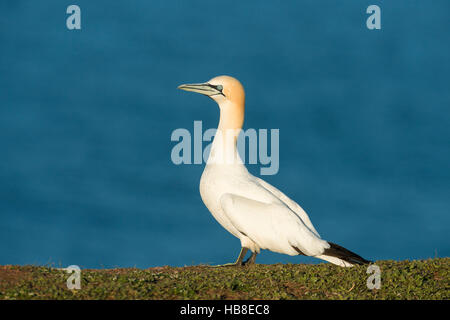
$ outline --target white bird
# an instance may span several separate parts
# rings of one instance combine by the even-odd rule
[[[340,246],[322,239],[311,222],[307,214],[299,205],[273,186],[261,179],[250,174],[239,156],[237,149],[237,139],[243,125],[244,119],[245,93],[242,84],[236,79],[229,76],[218,76],[205,83],[180,85],[179,89],[200,93],[210,97],[220,106],[220,119],[217,131],[212,144],[209,157],[200,181],[200,192],[202,200],[213,216],[224,228],[240,240],[242,249],[237,260],[233,265],[253,264],[257,254],[263,249],[290,255],[303,255],[316,257],[340,266],[348,267],[358,264],[370,263],[358,255]],[[243,260],[249,249],[252,253],[251,257],[245,262]]]

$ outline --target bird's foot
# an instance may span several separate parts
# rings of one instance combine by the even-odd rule
[[[229,263],[221,265],[211,266],[214,267],[239,267],[244,265],[243,260],[248,250],[248,248],[246,248],[242,247],[239,255],[235,263]],[[252,256],[246,262],[252,258],[253,257],[253,253]]]
[[[214,268],[227,267],[238,267],[243,266],[243,263],[241,262],[239,263],[237,262],[233,263],[229,263],[218,265],[210,266]]]

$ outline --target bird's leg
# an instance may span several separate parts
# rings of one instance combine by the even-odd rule
[[[235,263],[229,263],[221,265],[214,266],[212,267],[217,267],[234,266],[242,266],[243,264],[243,260],[248,251],[248,248],[242,247],[239,255]]]
[[[248,248],[242,247],[239,255],[235,263],[234,264],[239,266],[243,265],[243,260],[248,251]]]
[[[256,252],[252,252],[252,254],[244,263],[243,261],[243,265],[246,265],[244,266],[255,264],[255,262],[257,254]]]

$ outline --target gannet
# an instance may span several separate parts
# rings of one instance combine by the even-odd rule
[[[220,225],[240,240],[241,250],[235,263],[226,264],[237,266],[246,265],[255,263],[256,255],[263,249],[289,255],[302,255],[315,257],[343,267],[349,267],[355,264],[365,264],[370,262],[350,251],[336,244],[323,240],[316,230],[307,214],[298,204],[276,188],[265,181],[249,173],[239,155],[237,149],[237,139],[244,122],[245,96],[243,85],[236,79],[229,76],[218,76],[205,83],[187,84],[179,85],[179,89],[203,94],[211,98],[218,104],[220,111],[220,118],[218,128],[210,149],[210,154],[200,180],[200,192],[203,202]],[[245,262],[244,259],[249,249],[252,255]]]

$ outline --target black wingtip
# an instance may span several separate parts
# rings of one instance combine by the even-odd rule
[[[352,264],[356,264],[360,265],[372,263],[372,261],[367,260],[363,258],[355,253],[343,247],[331,242],[327,242],[330,244],[330,248],[326,249],[325,250],[323,254],[334,257],[338,258]]]

